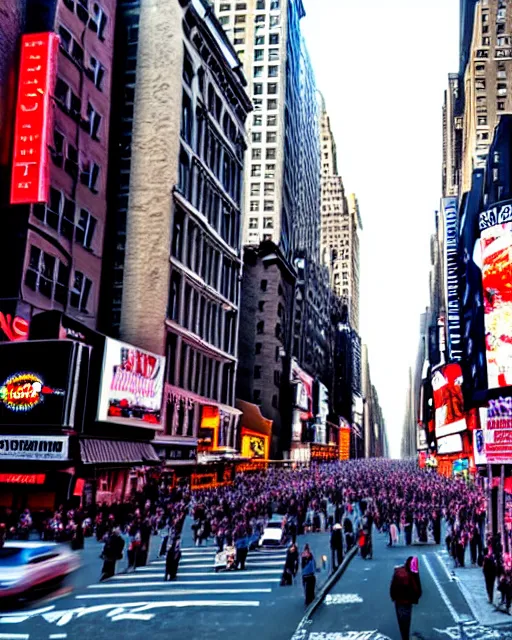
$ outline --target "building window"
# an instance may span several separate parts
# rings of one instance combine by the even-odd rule
[[[262,404],[261,403],[261,391],[259,390],[254,390],[253,393],[253,402],[258,405]]]
[[[229,3],[221,3],[219,9],[220,12],[229,11],[231,10],[231,4]]]
[[[271,11],[275,10],[279,10],[280,6],[280,1],[278,0],[271,0],[270,5],[270,9]]]
[[[93,32],[97,33],[100,40],[104,40],[104,34],[107,22],[107,17],[104,12],[100,5],[96,2],[93,3],[92,13],[91,17],[89,21],[89,27]]]
[[[253,126],[262,126],[262,115],[256,114],[253,117]]]
[[[261,46],[265,44],[265,36],[261,35],[257,35],[255,38],[255,45],[257,46]]]
[[[252,160],[261,160],[262,156],[262,152],[261,148],[253,148],[251,153],[252,157]]]
[[[263,93],[263,84],[261,83],[254,83],[253,88],[253,94],[256,95],[262,95]]]
[[[262,49],[256,49],[254,53],[254,60],[257,61],[263,61],[264,59],[264,50]]]
[[[99,61],[94,57],[90,55],[90,62],[89,67],[86,73],[93,82],[96,87],[101,91],[102,89],[102,84],[104,76],[105,70]]]
[[[268,60],[271,61],[278,61],[279,59],[279,49],[274,48],[268,50]]]
[[[97,113],[89,101],[87,107],[88,134],[89,133],[93,139],[98,140],[98,132],[100,127],[101,121],[101,116]]]
[[[37,291],[49,299],[53,299],[61,304],[66,304],[68,283],[69,279],[69,268],[61,262],[54,256],[48,254],[37,247],[31,246],[30,250],[29,263],[25,277],[25,282],[26,286],[34,291]]]
[[[261,165],[252,165],[251,168],[251,177],[260,177],[261,175]]]
[[[268,76],[271,77],[278,77],[279,71],[279,67],[276,65],[269,65],[268,70]]]
[[[274,209],[274,201],[272,200],[265,200],[264,203],[264,211],[273,211]]]
[[[245,3],[237,3],[235,8],[237,11],[241,11],[241,10],[245,11],[247,8],[247,4]]]
[[[249,229],[257,229],[258,227],[258,218],[251,217],[250,219],[249,217]]]
[[[277,110],[277,100],[275,99],[271,99],[267,100],[267,109],[271,111],[273,110]]]
[[[251,183],[250,191],[250,195],[254,197],[260,195],[261,187],[260,183]]]
[[[253,212],[258,212],[259,210],[259,201],[250,201],[250,211]]]
[[[70,291],[70,297],[69,301],[71,306],[78,309],[83,312],[87,312],[88,301],[92,285],[92,281],[86,277],[85,277],[83,273],[79,271],[75,271],[74,283]]]
[[[261,335],[264,334],[264,321],[259,321],[257,324],[256,331],[257,329],[257,334]]]
[[[234,45],[244,45],[245,43],[245,38],[243,37],[236,37],[238,38],[234,38]],[[238,56],[239,54],[240,59],[242,59],[244,55],[244,51],[238,51]]]
[[[86,158],[83,158],[81,163],[80,182],[86,186],[94,193],[98,193],[98,178],[99,180],[100,167],[95,163]]]
[[[255,78],[263,77],[263,66],[255,66],[254,68],[254,72],[253,74]]]
[[[268,131],[266,135],[266,142],[269,143],[276,143],[277,141],[277,132],[275,131]]]
[[[253,132],[252,135],[252,142],[254,143],[258,143],[262,142],[262,133],[260,132]]]
[[[268,282],[266,279],[262,279],[260,283],[260,288],[263,292],[267,291]]]
[[[275,115],[268,115],[267,118],[267,126],[277,126],[277,116]]]
[[[60,235],[71,241],[73,237],[75,210],[75,203],[70,199],[64,196],[58,189],[50,188],[50,201],[48,205],[34,205],[34,216],[43,222],[48,226],[58,231]]]
[[[273,16],[270,16],[270,28],[273,28],[279,26],[280,19],[278,14]]]
[[[254,368],[254,379],[261,379],[261,372],[262,368],[260,365],[256,365]]]
[[[275,178],[275,164],[266,164],[265,171],[265,177],[266,179],[270,179]]]
[[[255,23],[260,24],[264,23],[266,18],[265,14],[260,14],[255,16]]]
[[[259,312],[263,312],[264,311],[265,303],[266,305],[265,301],[261,300],[258,303],[258,310]]]
[[[277,33],[273,34],[270,34],[269,39],[269,44],[272,45],[278,45],[279,43],[279,34]]]
[[[265,10],[265,0],[257,0],[256,7],[257,10]]]
[[[264,186],[264,195],[267,196],[273,195],[275,192],[275,183],[265,183]]]
[[[219,20],[219,23],[223,26],[227,25],[229,22],[229,16],[220,16],[218,20]]]
[[[255,353],[256,355],[260,355],[262,351],[262,343],[259,342],[255,344]]]
[[[263,220],[263,227],[266,229],[271,229],[274,227],[273,222],[273,218],[271,217],[264,217]]]
[[[246,21],[246,15],[244,14],[240,15],[236,15],[235,18],[235,24],[244,24]]]
[[[271,95],[274,95],[278,93],[278,84],[276,83],[268,83],[267,88],[267,93]]]
[[[281,373],[279,370],[275,370],[274,373],[274,383],[276,386],[280,386],[281,382]]]
[[[75,232],[75,241],[80,244],[85,248],[92,251],[92,245],[95,229],[96,229],[97,221],[87,210],[81,209]]]
[[[269,160],[269,159],[272,160],[276,159],[276,148],[267,148],[266,151],[266,159]]]
[[[279,408],[278,395],[273,395],[272,398],[272,407],[276,409],[278,409]]]

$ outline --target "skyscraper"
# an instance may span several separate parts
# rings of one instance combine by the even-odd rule
[[[292,259],[300,250],[316,258],[319,245],[319,182],[316,93],[313,71],[300,29],[300,21],[305,14],[302,0],[249,0],[245,2],[226,2],[214,0],[215,12],[243,62],[255,110],[248,125],[247,178],[245,182],[245,205],[243,229],[243,244],[256,246],[262,241],[272,241],[279,246],[287,258]]]

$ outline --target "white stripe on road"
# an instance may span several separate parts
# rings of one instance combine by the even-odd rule
[[[262,562],[246,562],[246,567],[251,566],[257,567],[264,566],[278,566],[283,564],[283,559],[278,561]],[[187,569],[198,568],[209,568],[213,569],[213,562],[208,564],[187,564],[186,567]],[[150,563],[153,567],[155,565],[164,566],[166,563],[166,561],[158,561]]]
[[[443,559],[439,553],[440,552],[436,552],[435,554],[444,571],[448,578],[451,583],[455,580],[455,576],[451,574],[446,564]]]
[[[422,554],[422,557],[426,567],[430,574],[432,579],[440,594],[442,599],[445,604],[455,623],[459,622],[460,618],[439,581],[432,568],[428,560],[426,555]]]
[[[202,590],[198,589],[188,590],[185,589],[181,590],[142,591],[123,593],[102,593],[76,596],[75,599],[117,598],[122,597],[147,597],[167,595],[176,595],[183,596],[209,594],[230,594],[253,593],[272,593],[272,588],[258,588],[256,589],[206,589]]]
[[[139,579],[162,578],[162,572],[154,574],[155,568],[147,567],[141,567],[135,572],[124,574],[120,574],[113,577],[110,579],[117,580],[122,580],[133,579],[136,575]],[[178,572],[178,577],[190,577],[211,576],[215,575],[210,565],[211,570],[208,572]],[[265,570],[252,570],[244,572],[252,575],[278,575],[282,574],[282,570],[263,569]],[[216,575],[222,579],[226,578],[233,575],[233,572],[221,572]],[[154,572],[145,574],[141,572]]]
[[[247,562],[253,561],[258,563],[267,561],[284,562],[286,556],[285,555],[281,556],[273,556],[269,558],[259,558],[256,556],[248,556]],[[204,559],[194,558],[180,558],[180,564],[189,564],[199,562]],[[150,562],[152,564],[165,564],[165,560],[158,560]],[[214,556],[212,556],[211,560],[213,563]]]
[[[0,633],[0,640],[27,640],[31,637],[30,636],[29,634],[16,634]]]
[[[49,637],[50,640],[62,640],[68,637],[66,633],[58,633],[56,634],[50,634]]]
[[[215,580],[190,581],[182,582],[165,582],[163,579],[159,582],[145,582],[115,583],[105,583],[90,585],[86,588],[91,589],[106,589],[140,587],[140,586],[145,587],[163,586],[167,587],[172,586],[182,587],[185,585],[204,585],[213,584],[218,585],[220,581],[224,584],[237,584],[280,583],[280,578],[266,578],[264,579],[256,579],[222,580],[223,581]]]

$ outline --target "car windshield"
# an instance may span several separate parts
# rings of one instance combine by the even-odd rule
[[[21,548],[11,547],[7,548],[3,547],[5,548],[0,548],[0,568],[5,567],[19,566],[23,564],[23,557]]]
[[[282,527],[281,523],[279,522],[270,522],[267,524],[267,528],[276,529],[281,529]]]

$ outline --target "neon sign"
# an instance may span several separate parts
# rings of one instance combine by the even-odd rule
[[[14,139],[14,153],[10,204],[21,204],[47,202],[49,178],[48,145],[51,128],[51,97],[56,74],[56,64],[59,38],[54,32],[27,34],[22,36],[17,106]]]
[[[35,484],[40,485],[44,484],[46,478],[45,474],[18,474],[0,473],[0,483],[17,484]]]
[[[17,316],[12,317],[11,314],[5,314],[0,311],[0,329],[5,335],[8,341],[19,341],[28,339],[29,329],[29,324],[27,320]]]
[[[45,396],[52,395],[64,395],[65,391],[53,389],[45,385],[43,381],[38,375],[31,373],[17,373],[7,379],[0,388],[0,400],[9,410],[17,412],[28,412],[36,406],[43,402]]]

